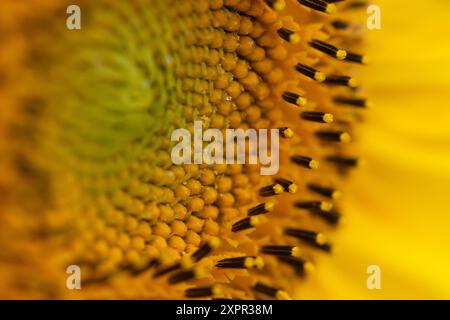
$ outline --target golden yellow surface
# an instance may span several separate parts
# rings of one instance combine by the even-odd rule
[[[299,296],[307,298],[346,299],[450,299],[450,211],[448,205],[450,183],[450,43],[447,39],[450,32],[448,16],[450,5],[448,1],[435,0],[431,1],[381,0],[375,2],[381,6],[382,18],[382,29],[367,32],[368,42],[367,51],[371,59],[370,67],[364,70],[364,80],[367,85],[368,94],[374,105],[368,113],[365,124],[360,127],[356,143],[361,155],[366,161],[366,165],[353,175],[343,200],[348,216],[336,239],[338,247],[334,255],[325,259],[318,268],[316,277],[311,277],[307,286],[300,289]],[[381,269],[381,290],[367,290],[366,285],[366,268],[370,265],[378,265]]]

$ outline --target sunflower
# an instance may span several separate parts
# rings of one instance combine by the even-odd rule
[[[404,221],[420,221],[398,213],[408,213],[405,189],[409,179],[397,179],[401,157],[385,157],[397,151],[388,128],[409,132],[397,122],[417,115],[390,107],[394,97],[403,97],[401,89],[385,97],[385,93],[405,83],[404,70],[395,55],[397,40],[381,36],[384,31],[364,32],[366,1],[280,0],[196,0],[78,1],[82,14],[82,30],[66,30],[68,1],[3,1],[0,9],[6,13],[1,25],[2,47],[0,95],[6,106],[0,112],[1,159],[0,294],[5,297],[50,298],[230,298],[234,299],[335,297],[391,297],[398,293],[407,296],[410,284],[407,275],[414,276],[418,267],[424,271],[422,279],[428,279],[427,267],[436,267],[426,242],[409,237],[410,232],[430,236]],[[172,164],[170,134],[179,127],[194,133],[194,121],[201,121],[204,128],[227,129],[278,129],[280,136],[280,170],[276,176],[261,176],[260,165],[238,164]],[[369,291],[365,286],[366,266],[376,264],[383,270],[383,290]],[[81,269],[81,290],[68,289],[66,268],[75,265]],[[359,79],[362,71],[369,82],[376,108],[367,116],[368,101]],[[391,5],[382,3],[385,29],[397,28]],[[409,245],[396,243],[403,227],[404,239],[416,241],[415,251],[423,247],[423,256],[414,251],[400,255]],[[417,287],[439,295],[445,276],[444,263],[439,284]],[[421,161],[403,153],[412,170],[420,168]],[[374,54],[374,66],[366,68],[365,49]],[[369,44],[392,42],[392,51]],[[397,78],[378,73],[398,69]],[[375,201],[382,195],[396,196],[396,200]],[[425,47],[424,61],[430,57],[430,46]],[[376,208],[386,220],[370,214]],[[406,268],[402,262],[402,257],[412,265]],[[359,176],[350,171],[359,166]],[[422,139],[422,127],[415,133]],[[372,42],[363,40],[367,32]],[[381,234],[393,230],[392,236]],[[392,181],[387,192],[386,181]]]

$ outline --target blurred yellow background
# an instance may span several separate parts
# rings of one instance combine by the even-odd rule
[[[450,23],[449,19],[450,1],[442,0],[422,1],[382,0],[373,2],[381,7],[382,30],[369,31],[367,51],[371,59],[371,65],[364,70],[364,81],[368,94],[374,105],[368,113],[365,125],[360,127],[357,143],[361,155],[366,161],[366,165],[353,175],[347,190],[344,205],[347,216],[346,222],[334,239],[337,247],[334,255],[318,267],[317,276],[310,278],[307,287],[301,289],[300,296],[307,298],[326,298],[387,299],[402,298],[435,299],[450,298],[450,212],[448,204],[450,185],[450,65]],[[366,286],[367,277],[366,270],[369,265],[378,265],[381,269],[381,290],[368,290]]]

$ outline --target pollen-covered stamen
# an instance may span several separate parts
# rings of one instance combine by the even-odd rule
[[[289,180],[282,178],[277,178],[276,177],[275,182],[281,185],[284,189],[284,191],[291,193],[296,193],[298,190],[298,186],[293,182]]]
[[[276,183],[261,188],[259,191],[260,196],[265,197],[278,195],[282,193],[283,193],[284,189],[280,184]]]
[[[347,57],[346,55],[345,61],[353,62],[362,64],[366,64],[368,63],[368,59],[367,56],[359,54],[348,52],[347,53]]]
[[[324,79],[324,83],[328,84],[328,85],[345,86],[352,88],[356,88],[359,84],[357,80],[349,76],[331,75],[327,75],[325,81]]]
[[[229,258],[223,259],[217,262],[216,267],[221,268],[245,269],[254,268],[263,269],[264,263],[261,257],[254,257],[245,256],[241,257]]]
[[[323,234],[312,231],[300,229],[287,228],[289,229],[285,229],[285,234],[296,238],[301,240],[310,245],[314,247],[328,252],[331,251],[331,245],[328,240],[328,238]]]
[[[277,256],[290,256],[297,257],[301,256],[301,252],[300,248],[296,246],[278,245],[266,245],[261,247],[261,253]]]
[[[354,98],[338,96],[333,99],[333,100],[336,104],[345,105],[362,108],[365,108],[370,106],[370,104],[368,100],[364,98]]]
[[[294,206],[301,209],[320,210],[326,212],[330,212],[333,208],[333,204],[329,202],[325,201],[296,201],[295,203],[294,201]]]
[[[291,104],[292,104],[303,107],[304,106],[307,104],[307,99],[303,97],[298,94],[291,92],[286,91],[282,94],[282,98],[287,102]]]
[[[328,239],[324,234],[313,231],[301,229],[300,229],[289,228],[285,229],[285,234],[299,239],[315,243],[315,244],[322,245],[328,243]]]
[[[288,127],[282,127],[284,128],[279,128],[279,132],[281,137],[287,139],[291,139],[294,135],[294,134],[293,130]]]
[[[326,81],[327,77],[323,72],[318,71],[315,69],[309,66],[299,63],[297,63],[295,67],[296,70],[302,74],[316,81],[321,82],[322,82]]]
[[[195,267],[193,268],[185,271],[181,271],[171,276],[168,280],[170,284],[174,284],[199,278],[205,275],[205,270],[199,267]]]
[[[339,199],[341,196],[341,192],[333,188],[319,185],[315,184],[308,184],[308,189],[313,192],[328,198],[335,200]]]
[[[299,3],[314,10],[326,13],[333,13],[337,10],[335,5],[331,3],[327,3],[326,1],[320,0],[298,0]]]
[[[301,258],[297,258],[286,256],[281,256],[277,258],[279,259],[278,260],[291,266],[294,270],[297,275],[302,276],[308,273],[310,273],[314,270],[314,266],[312,263]]]
[[[316,136],[322,140],[334,142],[340,142],[347,143],[351,141],[351,137],[348,132],[340,131],[316,131]]]
[[[277,32],[280,37],[284,40],[291,43],[295,44],[299,42],[300,41],[300,37],[298,34],[291,30],[281,27],[283,28],[278,29]]]
[[[319,162],[309,157],[299,155],[295,155],[291,157],[291,161],[298,165],[299,165],[305,168],[312,169],[318,169],[319,167]]]
[[[332,45],[322,41],[315,39],[311,41],[310,40],[309,45],[312,47],[322,52],[339,60],[344,60],[347,56],[347,51],[338,48]]]
[[[233,232],[237,232],[253,228],[258,224],[260,223],[260,219],[256,216],[250,216],[252,217],[247,217],[238,221],[232,225],[232,230]]]
[[[264,261],[262,257],[255,257],[254,260],[254,267],[258,269],[258,270],[262,270],[264,267]]]
[[[190,288],[185,291],[185,297],[190,298],[212,297],[216,297],[221,295],[222,294],[222,290],[220,286],[215,285],[213,286],[209,286],[193,288]]]
[[[329,156],[325,158],[326,161],[331,162],[339,166],[350,167],[354,167],[358,166],[359,162],[359,160],[358,159],[353,157],[335,156]]]
[[[290,298],[288,294],[284,291],[267,285],[260,282],[258,282],[251,288],[254,290],[261,293],[273,298],[276,298],[282,300],[289,300]]]
[[[277,11],[282,11],[285,7],[286,5],[285,0],[265,0],[265,2],[268,6]]]
[[[191,257],[192,261],[197,262],[207,255],[208,254],[215,248],[216,248],[220,245],[220,241],[216,238],[211,238],[200,247],[193,253]]]
[[[334,117],[331,113],[317,112],[311,111],[301,112],[301,118],[308,121],[323,123],[331,123],[334,121]]]
[[[262,203],[256,206],[249,209],[248,210],[248,216],[252,216],[264,214],[268,213],[272,211],[275,205],[275,203],[273,202],[265,202],[267,203]]]

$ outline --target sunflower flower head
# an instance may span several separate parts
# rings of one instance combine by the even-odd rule
[[[311,272],[320,255],[333,250],[327,234],[340,222],[341,214],[337,208],[342,178],[360,163],[350,145],[355,125],[363,120],[360,110],[368,106],[354,72],[368,59],[359,52],[363,35],[357,21],[366,2],[318,0],[173,0],[91,1],[78,1],[83,14],[82,30],[68,31],[64,25],[66,1],[45,1],[45,13],[35,14],[40,1],[30,1],[27,7],[8,0],[3,5],[19,17],[16,21],[4,21],[2,28],[9,36],[5,41],[13,65],[6,70],[0,91],[8,106],[2,113],[0,135],[8,144],[2,147],[1,165],[6,174],[0,181],[2,193],[0,279],[13,268],[15,273],[0,286],[1,293],[26,294],[33,297],[222,298],[266,298],[289,299],[303,276]],[[184,128],[194,134],[195,122],[200,120],[204,129],[278,129],[280,134],[280,171],[274,176],[260,175],[260,164],[195,164],[173,165],[171,133],[178,128]],[[82,291],[66,290],[66,266],[79,265],[82,271]]]

